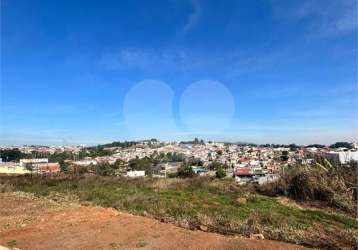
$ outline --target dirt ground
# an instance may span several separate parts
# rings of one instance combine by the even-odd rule
[[[200,231],[193,231],[181,228],[171,224],[163,223],[153,219],[119,212],[113,209],[86,206],[82,206],[75,202],[65,201],[54,201],[42,198],[37,198],[29,194],[21,193],[0,193],[0,245],[21,249],[124,249],[251,249],[304,249],[304,247],[270,240],[258,240],[241,237],[232,237]]]

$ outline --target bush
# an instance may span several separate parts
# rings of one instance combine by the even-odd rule
[[[220,169],[228,169],[229,167],[226,163],[224,164],[220,162],[214,161],[212,162],[206,167],[210,170],[214,170],[216,171]]]
[[[266,184],[261,186],[256,186],[257,191],[265,195],[274,196],[284,195],[298,201],[319,201],[325,203],[322,205],[327,205],[349,213],[353,214],[357,206],[353,199],[353,194],[354,184],[351,174],[347,174],[347,171],[353,173],[357,170],[352,167],[348,169],[334,166],[330,163],[327,162],[323,164],[316,163],[316,165],[308,166],[297,166],[294,170],[286,172],[280,179],[275,182]]]
[[[195,175],[195,174],[191,166],[187,165],[182,166],[180,169],[179,169],[177,174],[179,178],[180,177],[185,178],[190,177],[194,177]]]
[[[103,176],[107,176],[114,175],[115,171],[115,169],[108,163],[100,163],[96,165],[94,165],[92,166],[93,172],[97,175]]]
[[[216,178],[222,178],[226,177],[226,172],[221,168],[219,168],[216,172]]]
[[[321,183],[325,180],[319,177],[323,177],[315,171],[310,172],[306,171],[303,171],[297,175],[293,177],[288,188],[288,194],[291,198],[302,201],[315,200],[330,201],[333,197],[333,193],[324,185]]]
[[[288,182],[282,177],[277,180],[278,181],[272,182],[270,182],[263,185],[256,185],[255,187],[258,192],[265,195],[272,196],[285,196],[289,193],[287,192],[288,188]]]

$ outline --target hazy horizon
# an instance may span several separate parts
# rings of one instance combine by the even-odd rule
[[[33,146],[41,147],[42,146],[47,147],[51,147],[82,146],[89,147],[101,145],[110,144],[116,142],[125,142],[125,141],[129,142],[134,141],[139,142],[144,141],[148,141],[157,138],[146,138],[148,139],[126,140],[120,141],[116,140],[112,141],[105,141],[95,144],[72,143],[71,143],[64,141],[62,143],[46,144],[6,144],[0,145],[0,146],[11,147]],[[246,141],[217,141],[205,140],[201,138],[197,138],[198,140],[202,140],[206,143],[227,143],[249,145],[249,144],[262,145],[268,144],[275,145],[284,145],[288,146],[291,144],[293,144],[297,146],[304,146],[302,147],[313,145],[320,145],[329,146],[334,144],[337,143],[344,142],[342,141],[338,141],[327,144],[314,143],[310,144],[297,144],[293,142],[291,143],[269,143],[271,142],[263,143],[258,143]],[[181,141],[181,140],[177,141],[159,140],[158,139],[159,142],[170,143],[174,143],[187,142],[194,141],[195,137],[191,140],[185,141],[186,140]],[[349,143],[357,143],[357,141],[346,141]]]

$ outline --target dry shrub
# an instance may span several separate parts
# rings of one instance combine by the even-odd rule
[[[257,191],[259,191],[259,193],[270,196],[283,196],[287,195],[287,191],[289,186],[289,182],[286,178],[282,177],[277,180],[273,182],[267,183],[263,185],[257,185],[255,186]]]
[[[316,169],[312,169],[308,170],[306,169],[301,172],[292,178],[289,187],[288,192],[288,196],[296,200],[303,201],[321,201],[326,202],[329,206],[337,208],[353,214],[355,205],[349,191],[349,187],[346,183],[344,179],[339,173],[331,171],[327,172],[323,172]]]
[[[0,183],[0,193],[10,192],[14,190],[14,188],[12,184],[4,183]]]
[[[347,168],[332,166],[330,168],[324,169],[313,166],[298,166],[293,170],[287,171],[277,181],[260,186],[256,186],[256,190],[260,193],[271,196],[288,196],[288,197],[298,201],[317,201],[324,202],[324,204],[341,210],[353,214],[357,205],[353,198],[352,192],[351,191],[357,184],[354,177],[357,170],[355,166]]]
[[[253,233],[263,233],[263,231],[261,223],[260,224],[261,218],[262,216],[257,212],[252,212],[249,217],[242,223],[241,228],[241,233],[247,236],[248,236]]]
[[[328,188],[327,184],[327,179],[322,177],[317,171],[313,171],[309,172],[307,171],[303,171],[292,178],[288,190],[288,195],[292,198],[296,200],[303,201],[313,200],[332,201],[334,193]]]

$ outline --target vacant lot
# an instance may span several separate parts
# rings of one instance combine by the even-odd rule
[[[42,198],[37,198],[27,193],[2,193],[0,197],[0,245],[19,248],[23,250],[30,249],[129,249],[233,249],[240,249],[297,250],[305,248],[285,243],[267,240],[257,240],[240,237],[232,237],[198,231],[193,231],[181,228],[152,219],[119,212],[111,208],[89,207],[81,206],[76,203],[67,201],[56,202]]]
[[[9,177],[0,179],[2,191],[21,191],[33,193],[38,196],[47,196],[53,199],[77,199],[84,204],[91,204],[109,207],[139,215],[156,218],[162,221],[175,223],[181,227],[225,234],[238,235],[249,235],[253,233],[262,233],[266,238],[284,241],[314,247],[350,247],[356,244],[358,224],[355,219],[341,214],[315,209],[302,208],[293,202],[259,195],[246,188],[239,187],[230,181],[198,178],[190,179],[152,179],[148,178],[136,179],[93,177],[72,178],[68,177],[54,178],[40,178]]]

